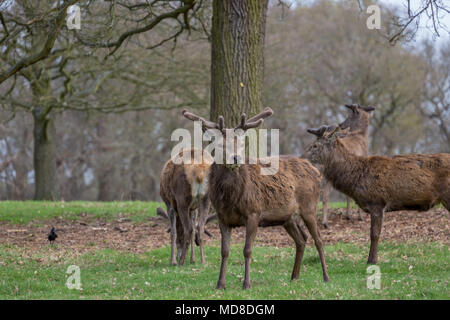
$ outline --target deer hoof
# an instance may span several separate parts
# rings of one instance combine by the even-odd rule
[[[327,222],[323,222],[323,224],[324,228],[328,229],[328,223]]]
[[[367,263],[368,264],[374,265],[377,264],[377,258],[375,258],[369,257]]]
[[[244,281],[243,288],[245,290],[252,288],[251,287],[250,283],[245,283]]]
[[[224,290],[226,288],[225,283],[223,283],[219,282],[216,287],[216,289],[223,289]]]

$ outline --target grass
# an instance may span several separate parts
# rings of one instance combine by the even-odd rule
[[[139,201],[117,202],[91,202],[83,201],[61,202],[39,201],[0,201],[0,220],[14,224],[26,224],[32,221],[43,221],[58,218],[70,221],[76,221],[82,217],[86,218],[112,220],[122,217],[128,217],[134,222],[144,222],[148,217],[156,216],[156,208],[159,206],[165,207],[164,203],[156,202],[143,202]],[[333,209],[346,207],[346,202],[329,202],[329,208]],[[321,213],[322,203],[319,203],[319,216]],[[356,208],[356,205],[352,201],[352,207]]]
[[[0,245],[0,262],[2,273],[0,280],[0,299],[449,299],[448,281],[450,277],[449,258],[449,247],[441,244],[401,244],[381,243],[380,250],[381,289],[367,289],[366,256],[368,247],[352,244],[341,244],[324,247],[331,281],[323,283],[320,264],[316,250],[311,247],[307,248],[299,280],[289,281],[295,251],[289,248],[255,247],[252,261],[252,289],[245,291],[241,289],[243,270],[242,246],[232,246],[228,267],[226,291],[214,289],[217,280],[220,261],[220,247],[206,247],[207,265],[189,264],[183,267],[169,266],[169,248],[165,247],[143,254],[125,253],[107,249],[92,252],[79,256],[74,256],[69,252],[59,256],[57,246],[47,246],[31,254],[25,249],[6,244]],[[66,272],[69,265],[79,265],[82,290],[68,289],[65,284],[69,276]]]
[[[36,201],[0,201],[0,221],[4,221],[15,224],[25,224],[32,221],[49,220],[53,218],[61,218],[69,221],[73,221],[86,217],[94,219],[101,219],[112,220],[121,217],[127,217],[136,222],[140,222],[144,221],[149,217],[156,216],[156,208],[163,205],[157,202],[142,202],[138,201],[128,202],[88,202],[84,201],[62,202]]]
[[[293,248],[254,247],[252,263],[252,289],[245,291],[241,289],[243,274],[242,244],[232,247],[228,265],[227,290],[215,290],[220,262],[219,240],[212,246],[206,247],[207,263],[203,265],[198,264],[175,267],[169,265],[169,246],[141,254],[118,251],[111,249],[96,249],[95,245],[85,253],[57,245],[36,246],[32,249],[7,243],[0,244],[0,299],[446,299],[450,299],[448,284],[450,276],[450,246],[437,243],[379,243],[379,265],[381,273],[381,289],[367,289],[367,264],[368,245],[345,243],[324,246],[331,282],[323,283],[320,262],[315,248],[307,247],[299,280],[291,282],[290,277],[295,252]],[[126,216],[137,224],[155,215],[155,209],[161,203],[153,202],[42,202],[28,201],[24,202],[4,201],[0,203],[0,221],[16,224],[39,223],[59,217],[67,221],[87,218],[108,220]],[[80,266],[82,291],[66,288],[66,281],[70,275],[65,272],[70,265]],[[329,203],[332,208],[346,207],[345,202]]]
[[[328,208],[331,209],[347,208],[347,202],[345,201],[341,201],[343,202],[329,202],[328,204]],[[321,202],[320,201],[318,205],[319,213],[320,215],[323,207],[323,203]],[[351,208],[355,209],[358,208],[354,201],[351,201]]]

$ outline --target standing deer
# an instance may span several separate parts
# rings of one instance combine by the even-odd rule
[[[171,264],[176,266],[177,262],[175,251],[175,244],[178,250],[179,265],[184,265],[189,245],[191,245],[191,255],[190,262],[195,263],[195,251],[194,240],[200,246],[201,263],[205,263],[205,259],[202,236],[205,231],[206,218],[210,208],[210,202],[207,194],[208,184],[208,173],[213,160],[212,156],[206,151],[200,150],[190,149],[181,151],[178,155],[182,160],[186,152],[191,160],[191,164],[175,164],[172,159],[168,160],[163,168],[160,179],[160,195],[166,205],[169,214],[165,213],[162,208],[158,208],[159,214],[168,216],[170,222],[171,254]],[[198,209],[198,215],[195,213]]]
[[[349,151],[356,155],[364,156],[368,156],[368,132],[370,119],[372,112],[376,109],[373,107],[363,107],[357,104],[353,104],[351,105],[345,105],[351,111],[346,120],[339,124],[340,128],[343,129],[349,128],[350,132],[355,134],[342,139],[342,141]],[[332,187],[331,183],[324,178],[322,181],[322,189],[321,187],[323,205],[322,214],[322,223],[325,228],[328,228],[328,206],[329,194]],[[307,129],[308,132],[317,136],[320,137],[324,134],[327,126],[323,126],[318,129]],[[350,207],[351,199],[347,195],[346,199],[347,203],[346,214],[346,219],[350,220]],[[358,219],[362,221],[361,211],[358,207]]]
[[[258,226],[269,226],[282,225],[293,239],[296,245],[296,256],[291,279],[298,278],[305,248],[306,236],[301,229],[297,213],[302,218],[313,238],[320,257],[324,281],[329,281],[323,250],[322,242],[317,224],[316,210],[318,201],[321,177],[319,172],[309,161],[293,156],[279,156],[279,171],[272,175],[262,175],[261,170],[264,165],[259,162],[255,164],[239,163],[238,156],[232,153],[224,164],[214,162],[211,166],[209,177],[209,195],[218,217],[221,234],[221,254],[222,258],[219,279],[217,285],[218,290],[225,288],[226,267],[230,248],[231,231],[233,227],[245,226],[246,232],[245,244],[243,252],[245,259],[245,273],[243,285],[244,289],[250,288],[250,262],[253,244]],[[271,116],[273,112],[269,107],[262,112],[246,121],[246,115],[242,113],[240,125],[233,129],[224,129],[224,118],[220,115],[218,123],[208,121],[185,110],[182,115],[191,121],[201,121],[203,129],[218,129],[226,142],[228,135],[234,136],[234,131],[240,129],[244,131],[260,126],[267,117]],[[239,137],[245,139],[245,134]]]
[[[331,127],[320,137],[308,147],[306,157],[314,163],[323,165],[325,177],[330,181],[336,189],[353,198],[360,208],[371,215],[371,224],[370,237],[371,241],[368,264],[377,264],[378,244],[384,212],[407,210],[427,211],[441,202],[450,211],[450,154],[418,154],[389,157],[377,156],[358,156],[350,152],[343,142],[346,137],[352,135],[348,130],[341,131],[339,127]]]

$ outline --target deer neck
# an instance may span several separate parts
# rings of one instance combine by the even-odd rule
[[[215,200],[219,201],[226,201],[227,203],[231,203],[235,202],[241,198],[244,192],[246,183],[246,178],[247,172],[244,164],[239,167],[234,169],[228,168],[221,164],[214,163],[211,167],[210,177],[211,195]]]
[[[336,189],[350,196],[354,194],[355,187],[359,180],[364,166],[357,156],[352,154],[345,148],[341,142],[337,141],[325,162],[323,173],[327,180],[331,182]]]

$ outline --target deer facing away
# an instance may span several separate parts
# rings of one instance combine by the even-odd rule
[[[349,134],[348,129],[341,131],[339,127],[332,127],[307,148],[306,157],[313,162],[324,166],[324,175],[333,185],[336,189],[353,198],[360,208],[371,215],[371,225],[370,236],[371,242],[368,263],[377,264],[378,243],[381,231],[384,212],[407,210],[425,211],[442,202],[446,209],[450,211],[450,154],[415,154],[390,157],[378,156],[371,156],[367,157],[354,155],[347,149],[342,141]]]
[[[178,249],[179,265],[184,265],[189,245],[191,245],[191,263],[195,262],[195,251],[194,240],[200,246],[201,263],[205,263],[205,257],[202,237],[205,230],[205,226],[210,207],[210,202],[207,194],[208,184],[208,174],[213,158],[207,151],[201,150],[190,149],[181,151],[178,156],[182,159],[185,152],[191,157],[191,164],[175,164],[171,159],[167,161],[161,173],[160,182],[160,195],[166,205],[169,214],[162,212],[161,215],[167,215],[171,225],[170,229],[171,247],[171,265],[177,265],[177,259],[175,251],[175,245]],[[192,161],[197,160],[198,165]],[[163,211],[160,207],[158,211]],[[198,209],[198,215],[195,213]]]
[[[323,250],[323,246],[317,224],[316,210],[318,201],[321,177],[319,172],[309,161],[293,156],[280,156],[279,161],[279,169],[277,173],[272,175],[261,175],[260,170],[263,165],[259,162],[255,164],[238,163],[236,156],[231,157],[235,160],[230,164],[220,164],[214,162],[211,166],[209,176],[209,192],[211,201],[217,214],[221,233],[221,253],[222,259],[219,278],[217,285],[218,289],[225,288],[226,267],[229,254],[232,227],[245,226],[246,230],[245,246],[243,252],[245,259],[245,272],[243,285],[244,289],[250,288],[250,262],[253,244],[258,226],[267,226],[282,225],[293,239],[296,245],[296,256],[291,279],[298,278],[305,248],[306,234],[302,231],[298,214],[302,218],[313,238],[321,260],[324,281],[329,281]],[[204,129],[219,129],[224,138],[238,128],[244,130],[255,128],[262,124],[263,120],[274,113],[269,107],[262,112],[246,121],[246,115],[242,113],[241,122],[235,129],[225,129],[223,117],[219,117],[219,123],[208,121],[187,111],[183,111],[183,116],[192,121],[201,121]]]
[[[376,109],[373,107],[364,107],[357,104],[353,104],[351,105],[345,105],[350,111],[350,113],[346,119],[339,125],[341,129],[349,128],[349,131],[353,133],[352,135],[341,138],[342,142],[350,152],[356,155],[363,156],[368,156],[368,132],[371,114]],[[322,189],[321,187],[323,205],[322,212],[322,223],[326,229],[328,226],[328,204],[329,196],[332,186],[331,182],[324,178],[322,182]],[[308,132],[317,136],[317,137],[321,137],[327,128],[325,125],[317,129],[307,129]],[[346,196],[347,207],[346,210],[346,219],[350,219],[350,209],[351,197]],[[358,207],[358,219],[362,221],[361,211]]]

